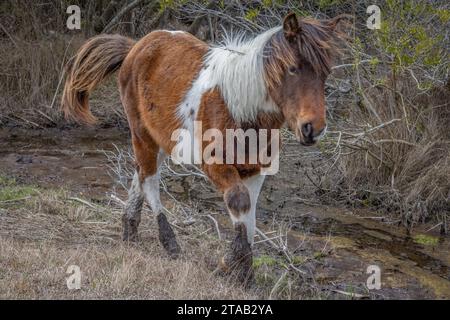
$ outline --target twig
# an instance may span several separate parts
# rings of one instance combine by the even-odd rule
[[[403,140],[399,139],[382,139],[374,142],[375,144],[380,143],[400,143],[405,144],[416,147],[417,146],[418,146],[417,144]]]
[[[372,61],[368,59],[365,60],[360,60],[358,64],[354,63],[343,64],[341,65],[333,66],[331,69],[333,70],[347,67],[351,67],[359,65],[363,63],[366,63]]]
[[[444,222],[441,222],[439,223],[425,231],[426,232],[428,232],[436,228],[437,227],[441,226],[443,223]]]
[[[266,236],[264,232],[262,232],[259,228],[255,227],[255,229],[256,233],[257,233],[264,239],[272,245],[275,249],[280,250],[281,248],[268,237]]]
[[[13,43],[15,47],[17,47],[17,43],[16,42],[13,38],[7,31],[5,27],[1,24],[0,25],[1,28],[10,39],[12,43]]]
[[[0,201],[0,203],[5,203],[16,202],[30,199],[32,197],[30,196],[26,196],[26,197],[14,199],[12,199]]]
[[[43,129],[44,127],[32,121],[25,118],[21,117],[18,115],[13,115],[17,118],[23,121],[31,124],[36,127],[41,128]]]
[[[254,244],[262,243],[264,242],[273,240],[278,239],[282,236],[280,235],[275,237],[274,237],[261,240],[257,241],[254,242]]]
[[[369,296],[368,295],[364,295],[356,293],[354,293],[338,290],[333,289],[332,292],[334,292],[355,298],[361,299],[364,298],[369,298]]]
[[[36,111],[42,115],[44,117],[50,121],[54,124],[57,124],[51,117],[47,115],[43,112],[42,111],[37,109]]]
[[[136,7],[146,0],[136,0],[126,5],[128,6],[123,7],[117,14],[106,26],[103,30],[103,33],[106,33],[110,31],[112,27],[118,23],[122,17],[128,13],[128,12]],[[154,1],[152,7],[153,8],[157,2],[158,1]]]
[[[365,132],[359,134],[362,135],[367,134],[382,128],[395,122],[401,121],[403,119],[399,118],[395,118],[383,123],[382,123],[379,125],[370,129]]]
[[[206,216],[209,217],[214,223],[218,236],[219,240],[223,240],[222,239],[218,223],[216,219],[212,216],[209,214]]]
[[[96,209],[101,209],[97,206],[96,206],[93,204],[85,200],[79,198],[73,197],[69,197],[68,200],[76,201],[81,203],[92,208],[98,210]]]
[[[126,203],[115,195],[116,194],[112,194],[111,193],[110,198],[113,200],[117,202],[123,206],[125,206]]]
[[[269,295],[269,300],[273,299],[272,298],[272,296],[276,291],[280,285],[281,282],[283,281],[287,274],[287,271],[285,271],[280,277],[277,282],[276,282]]]

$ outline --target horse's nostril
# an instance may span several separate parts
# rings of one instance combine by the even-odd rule
[[[313,134],[313,128],[311,123],[305,123],[307,124],[303,124],[301,129],[302,131],[303,136],[306,138],[311,138]]]

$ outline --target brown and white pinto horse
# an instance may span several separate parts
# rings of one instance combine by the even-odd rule
[[[312,145],[324,134],[326,127],[324,89],[325,81],[331,69],[338,33],[335,29],[342,16],[322,21],[306,18],[300,19],[292,13],[284,17],[283,26],[271,29],[251,40],[233,39],[226,41],[223,47],[211,47],[188,33],[177,31],[154,31],[137,42],[119,35],[101,35],[93,38],[84,44],[70,63],[62,101],[62,107],[66,115],[81,122],[94,123],[95,119],[89,110],[88,101],[89,93],[108,75],[119,69],[119,86],[123,105],[127,114],[137,166],[130,190],[123,218],[123,240],[136,240],[143,201],[147,201],[158,220],[161,243],[168,252],[176,256],[180,249],[175,239],[175,235],[163,212],[159,194],[159,179],[158,168],[177,143],[171,139],[172,133],[181,127],[191,130],[194,121],[201,121],[203,130],[214,128],[224,131],[231,128],[277,129],[287,124],[303,145]],[[238,262],[248,270],[251,265],[251,246],[254,238],[256,202],[264,180],[260,164],[204,164],[202,169],[219,191],[223,193],[224,201],[238,233],[231,252],[223,262],[226,267]]]

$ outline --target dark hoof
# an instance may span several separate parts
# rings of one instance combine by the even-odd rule
[[[127,214],[123,214],[122,219],[123,235],[122,240],[123,238],[123,241],[137,242],[138,240],[138,229],[139,221],[135,219],[130,219]]]
[[[176,240],[175,234],[172,228],[168,222],[166,217],[162,212],[157,216],[159,228],[159,239],[164,248],[167,252],[171,258],[175,259],[179,257],[181,250]]]
[[[254,280],[254,274],[252,265],[253,263],[253,257],[251,247],[247,239],[246,226],[240,223],[235,225],[236,236],[231,245],[230,249],[220,263],[220,267],[224,273],[236,278],[237,281],[244,284],[244,286],[248,286],[252,284]]]

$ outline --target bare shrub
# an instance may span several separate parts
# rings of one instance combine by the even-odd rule
[[[338,174],[334,178],[334,185],[328,181],[328,191],[350,203],[358,203],[364,206],[376,208],[400,217],[407,227],[411,227],[419,221],[427,221],[433,218],[439,220],[443,233],[448,230],[450,179],[449,161],[450,157],[450,143],[448,125],[450,117],[449,58],[448,54],[450,13],[448,4],[441,2],[426,2],[411,0],[399,6],[387,1],[383,13],[384,23],[380,31],[365,31],[360,29],[353,39],[351,50],[354,62],[348,66],[353,88],[347,95],[350,105],[333,110],[332,133],[322,147],[330,159],[331,166],[337,169]]]

